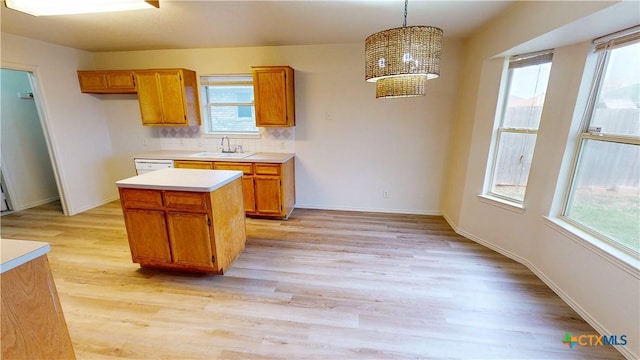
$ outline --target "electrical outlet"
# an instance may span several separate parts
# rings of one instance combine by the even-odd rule
[[[280,141],[280,145],[279,143],[280,149],[285,149],[286,147],[285,141]]]
[[[385,190],[384,189],[382,194],[383,198],[389,198],[389,192]]]

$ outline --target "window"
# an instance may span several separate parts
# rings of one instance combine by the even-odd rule
[[[584,118],[571,186],[563,215],[573,223],[615,246],[636,254],[640,253],[640,27],[628,31],[596,40],[596,52],[600,52],[593,84]]]
[[[254,97],[252,75],[244,76],[202,76],[200,79],[202,99],[206,133],[221,134],[258,134],[260,130],[256,127],[255,116]]]
[[[489,182],[486,193],[491,196],[519,204],[523,203],[540,121],[551,67],[552,54],[551,50],[516,56],[510,58],[506,84],[503,91],[503,100],[499,114],[499,124],[494,136],[495,142]]]

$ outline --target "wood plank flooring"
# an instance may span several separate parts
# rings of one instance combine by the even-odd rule
[[[611,346],[567,346],[561,343],[564,335],[596,334],[595,330],[524,266],[456,234],[441,217],[296,209],[288,221],[247,219],[247,247],[224,276],[187,274],[143,269],[132,263],[119,202],[114,202],[71,217],[64,217],[57,202],[1,217],[2,238],[43,240],[52,243],[49,259],[72,340],[78,359],[373,359],[623,359],[622,355]]]

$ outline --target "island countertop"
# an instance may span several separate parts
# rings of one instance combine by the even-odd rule
[[[241,177],[243,173],[241,171],[229,170],[207,170],[195,169],[167,168],[120,180],[116,182],[117,187],[129,188],[159,190],[170,190],[196,192],[211,192]]]
[[[22,240],[0,239],[1,257],[0,273],[4,273],[23,264],[46,254],[50,251],[50,247],[49,243],[37,241]]]
[[[175,150],[163,150],[152,152],[133,155],[133,158],[138,159],[157,159],[180,160],[218,161],[241,162],[252,162],[257,163],[261,162],[272,163],[285,163],[296,155],[292,153],[260,152],[250,153],[245,153],[247,157],[220,157],[225,155],[224,154],[199,151]]]

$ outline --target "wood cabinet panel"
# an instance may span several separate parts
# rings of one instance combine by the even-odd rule
[[[163,124],[168,125],[179,125],[187,123],[186,114],[187,114],[186,103],[186,98],[183,90],[182,73],[177,69],[176,71],[157,71],[157,77],[161,94],[163,114]]]
[[[288,66],[265,66],[261,67],[253,67],[252,71],[254,86],[254,98],[256,117],[256,126],[261,127],[286,127],[295,126],[295,101],[294,78],[294,70]]]
[[[256,175],[268,175],[279,176],[281,172],[280,173],[281,165],[279,164],[272,164],[260,163],[256,163],[255,166],[255,171]]]
[[[42,256],[1,274],[1,335],[2,359],[75,359],[75,355],[70,337],[48,261],[47,256]]]
[[[157,191],[152,190],[138,189],[127,189],[127,191],[120,191],[120,198],[123,206],[129,208],[146,208],[151,209],[161,207],[163,205],[161,193]]]
[[[263,176],[259,176],[255,175],[254,179],[256,199],[256,213],[260,215],[269,215],[278,216],[281,214],[282,210],[281,182],[279,177]]]
[[[244,203],[245,213],[251,215],[255,214],[256,210],[255,196],[255,192],[254,177],[251,175],[243,175],[242,180],[242,187]]]
[[[214,169],[214,163],[209,161],[201,161],[181,160],[177,160],[175,161],[174,162],[174,167],[177,168],[181,168],[202,169]]]
[[[245,213],[241,203],[239,205],[237,201],[242,193],[242,185],[240,181],[235,181],[226,186],[226,191],[222,192],[215,191],[211,194],[213,207],[212,213],[215,220],[213,228],[215,241],[214,244],[216,261],[217,267],[221,269],[221,272],[228,268],[244,249],[246,241],[246,234]],[[223,242],[217,239],[225,239]]]
[[[225,162],[214,162],[213,169],[218,170],[231,170],[242,171],[246,175],[253,174],[253,163],[247,163]]]
[[[179,265],[183,265],[191,267],[202,267],[209,268],[213,267],[212,257],[216,255],[212,253],[210,229],[210,223],[207,214],[175,212],[168,212],[167,215],[169,237],[173,256],[173,262]]]
[[[187,69],[156,69],[152,70],[139,70],[135,72],[137,84],[138,96],[143,125],[154,126],[196,126],[201,124],[197,82],[195,72]]]
[[[142,121],[143,125],[154,125],[163,124],[163,111],[161,94],[157,82],[156,73],[151,71],[143,72],[136,72],[136,78],[138,89],[138,98]]]
[[[164,211],[160,210],[149,210],[127,209],[124,213],[129,242],[133,261],[138,263],[151,264],[169,264],[172,262],[171,253],[169,246],[169,240],[167,234],[167,228]]]
[[[163,194],[164,203],[167,209],[176,210],[196,211],[203,212],[207,211],[209,207],[209,193],[178,191],[165,191]]]
[[[111,70],[107,71],[77,71],[81,92],[86,93],[106,94],[127,93],[135,93],[137,92],[134,72],[127,70]]]

